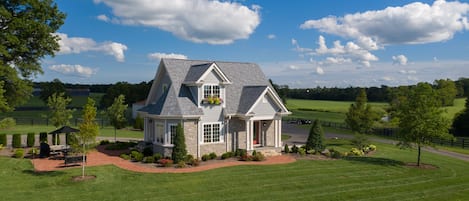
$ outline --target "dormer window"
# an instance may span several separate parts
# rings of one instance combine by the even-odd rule
[[[218,85],[204,85],[204,89],[203,94],[204,99],[211,97],[215,97],[220,98],[220,86]]]

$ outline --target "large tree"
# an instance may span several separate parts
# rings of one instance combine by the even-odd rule
[[[421,147],[432,144],[431,140],[438,138],[449,139],[452,137],[449,132],[450,121],[442,116],[443,111],[437,95],[437,91],[433,89],[431,85],[427,83],[420,83],[408,91],[405,99],[401,98],[399,103],[396,106],[397,110],[396,115],[399,119],[399,126],[400,130],[398,135],[400,141],[399,145],[406,147],[416,145],[418,150],[417,163],[418,167],[420,165],[421,151]]]
[[[64,93],[59,93],[61,94],[53,93],[48,99],[47,103],[50,110],[50,114],[49,118],[52,124],[53,125],[57,128],[61,126],[69,125],[71,121],[69,120],[73,118],[73,110],[71,109],[67,109],[67,106],[71,103],[72,99],[68,97],[65,97]]]
[[[107,108],[107,114],[111,124],[114,128],[115,138],[115,142],[117,139],[116,134],[116,130],[124,127],[127,121],[125,117],[125,112],[127,109],[128,105],[123,103],[125,103],[125,96],[121,94],[117,97],[114,100],[113,104]]]
[[[372,128],[376,114],[372,110],[371,105],[367,104],[367,97],[365,89],[360,89],[359,95],[356,98],[355,103],[351,104],[347,113],[346,112],[346,116],[345,123],[350,127],[352,131],[359,133],[365,133],[369,132]]]
[[[59,94],[60,93],[64,93],[68,98],[68,94],[66,93],[66,89],[65,84],[60,81],[60,80],[56,78],[51,82],[47,82],[41,83],[41,86],[40,99],[47,103],[48,97],[55,93]]]
[[[320,122],[316,119],[313,124],[309,132],[309,133],[306,144],[306,148],[307,150],[314,149],[315,152],[317,153],[323,151],[325,148],[325,144],[324,133],[321,126]]]
[[[454,135],[459,136],[469,137],[469,94],[467,94],[466,99],[465,105],[465,109],[460,112],[457,114],[456,115],[452,124],[452,130]]]
[[[439,80],[435,80],[435,85],[437,90],[437,94],[439,98],[439,100],[442,106],[453,106],[454,104],[454,99],[455,99],[458,92],[454,81],[447,79],[441,79]]]
[[[5,99],[1,100],[3,105],[7,105],[9,110],[27,101],[30,96],[32,89],[32,82],[28,79],[43,72],[39,60],[48,55],[53,56],[55,51],[59,50],[58,37],[54,34],[64,22],[65,14],[60,12],[53,0],[23,0],[19,1],[5,0],[0,6],[0,81],[3,81],[3,87]]]
[[[92,98],[88,98],[87,103],[84,107],[83,110],[83,121],[79,126],[80,131],[77,135],[79,142],[82,144],[83,148],[83,156],[82,173],[82,177],[86,176],[85,175],[85,161],[86,149],[87,151],[86,145],[88,145],[95,142],[99,129],[98,125],[95,120],[96,120],[96,116],[97,110],[95,106],[95,102]]]

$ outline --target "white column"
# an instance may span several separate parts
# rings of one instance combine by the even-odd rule
[[[277,135],[278,141],[277,147],[281,147],[281,141],[282,127],[282,123],[281,121],[283,120],[276,120],[277,122],[278,127],[277,131]]]
[[[249,127],[250,123],[249,125],[249,120],[245,120],[246,130],[245,128],[246,132],[246,150],[249,150],[250,146],[249,148],[249,137],[250,131]]]
[[[276,134],[277,130],[277,122],[276,120],[272,120],[274,132],[274,147],[277,147],[278,143],[278,135]]]

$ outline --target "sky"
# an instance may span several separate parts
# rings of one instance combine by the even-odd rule
[[[36,77],[34,81],[50,81],[57,78],[66,83],[97,84],[115,83],[121,81],[136,83],[153,80],[161,58],[172,58],[217,61],[248,62],[257,63],[274,83],[296,88],[360,86],[358,87],[411,85],[420,82],[432,82],[437,79],[449,79],[456,80],[461,77],[469,77],[469,1],[450,1],[364,0],[317,0],[274,1],[248,0],[230,1],[200,0],[56,0],[59,9],[67,15],[64,25],[55,33],[60,39],[60,49],[54,57],[43,58],[41,63],[44,73]]]

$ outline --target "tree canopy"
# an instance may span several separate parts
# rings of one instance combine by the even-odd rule
[[[465,109],[456,115],[452,124],[452,131],[454,135],[459,136],[469,137],[469,93],[466,98],[465,107]]]
[[[125,112],[128,106],[128,105],[123,103],[125,103],[125,96],[121,94],[117,97],[114,100],[113,104],[107,108],[107,114],[110,120],[110,124],[114,127],[115,135],[116,137],[116,130],[125,126],[126,120],[125,116]]]
[[[58,37],[54,34],[64,22],[65,14],[60,12],[56,4],[51,0],[24,0],[20,1],[2,1],[0,8],[0,81],[3,81],[3,87],[5,99],[0,101],[6,101],[6,103],[0,103],[7,105],[10,110],[16,106],[25,102],[31,96],[32,87],[29,78],[43,72],[40,63],[40,59],[47,55],[54,56],[54,52],[59,50]]]
[[[71,103],[72,99],[68,97],[65,97],[63,93],[59,94],[55,93],[49,97],[47,103],[49,107],[50,111],[50,120],[52,123],[56,128],[62,126],[68,125],[70,124],[69,120],[74,117],[73,116],[73,110],[69,109],[67,109],[67,106]]]
[[[421,146],[432,145],[431,140],[436,138],[445,139],[452,137],[449,132],[450,121],[442,116],[443,111],[437,95],[437,91],[433,89],[431,85],[426,83],[421,83],[404,93],[407,98],[401,98],[399,103],[396,106],[396,115],[399,119],[399,129],[400,127],[399,135],[400,145],[404,147],[411,146],[414,144],[418,147],[417,165],[420,165]]]
[[[437,90],[437,94],[439,98],[439,100],[442,106],[453,106],[454,104],[454,100],[456,97],[456,96],[458,93],[455,82],[452,81],[448,79],[441,79],[435,81],[435,85]]]
[[[99,129],[98,125],[95,120],[96,120],[96,116],[97,110],[95,106],[95,102],[93,99],[89,98],[87,100],[87,104],[84,106],[83,111],[83,121],[79,126],[80,131],[77,136],[79,140],[83,146],[83,156],[82,177],[86,176],[85,175],[85,160],[84,156],[86,155],[86,145],[95,142],[96,138],[98,135]]]
[[[350,127],[352,131],[360,133],[365,133],[369,132],[372,128],[376,114],[372,110],[371,105],[367,104],[367,97],[365,89],[361,89],[356,99],[355,103],[351,104],[348,111],[346,115],[345,123]]]
[[[47,103],[48,97],[55,93],[64,93],[64,95],[68,97],[67,93],[66,92],[66,88],[64,84],[58,79],[56,78],[51,82],[47,82],[41,83],[41,88],[40,99]]]

